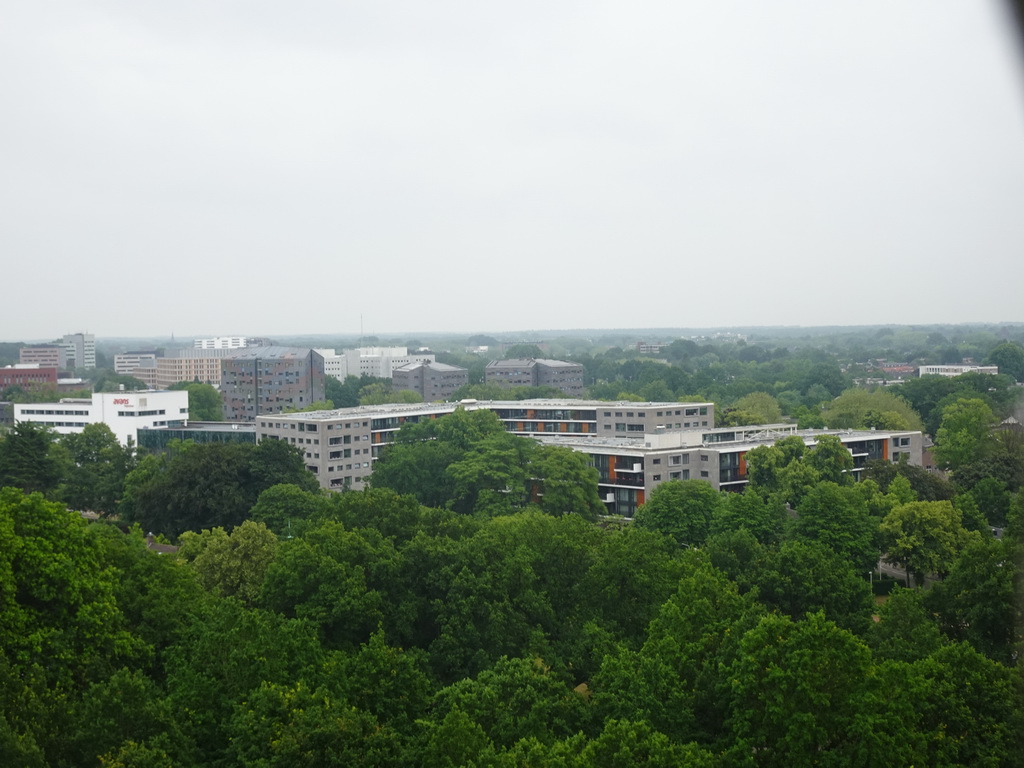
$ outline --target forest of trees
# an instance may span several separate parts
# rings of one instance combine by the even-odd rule
[[[16,766],[716,766],[1017,766],[1024,751],[1024,438],[1002,421],[1019,407],[1014,376],[927,377],[877,391],[853,388],[849,368],[800,352],[750,352],[750,363],[618,360],[594,384],[618,395],[715,398],[727,423],[794,418],[845,427],[922,428],[934,437],[939,474],[906,464],[873,464],[860,483],[850,481],[851,457],[838,441],[822,437],[813,449],[792,437],[747,453],[749,484],[743,493],[719,493],[703,481],[670,481],[658,487],[630,524],[601,519],[595,472],[580,456],[507,434],[490,412],[462,413],[408,427],[376,466],[369,491],[324,494],[294,449],[283,443],[176,445],[161,455],[140,455],[98,424],[69,437],[19,423],[0,437],[0,758]],[[905,578],[878,580],[880,556]],[[355,402],[369,382],[338,382]],[[159,555],[150,535],[179,549]]]

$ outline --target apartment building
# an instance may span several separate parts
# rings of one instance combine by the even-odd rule
[[[582,365],[558,360],[528,358],[530,359],[512,359],[491,361],[485,368],[485,382],[505,388],[547,386],[555,387],[568,396],[582,396],[584,389],[584,369]]]
[[[427,361],[417,361],[395,368],[392,373],[392,390],[410,390],[418,393],[426,403],[449,399],[459,389],[469,383],[469,370],[462,367]]]
[[[923,441],[920,431],[800,430],[793,423],[715,429],[713,403],[643,403],[542,399],[521,401],[492,401],[371,406],[304,413],[275,415],[257,419],[257,438],[284,440],[302,449],[307,468],[317,476],[322,487],[333,490],[363,489],[382,450],[394,441],[397,431],[406,424],[441,417],[460,407],[470,410],[490,409],[501,419],[508,431],[586,454],[599,473],[599,490],[610,514],[631,517],[658,484],[671,480],[702,479],[719,490],[740,490],[747,483],[746,452],[795,434],[811,447],[821,435],[836,434],[854,457],[853,475],[859,477],[869,460],[878,459],[922,465]]]
[[[821,435],[836,435],[852,455],[854,463],[851,473],[859,479],[868,461],[876,459],[897,462],[905,455],[908,462],[917,466],[923,466],[923,435],[919,432],[908,431],[842,430],[799,430],[794,423],[743,427],[707,429],[699,428],[671,432],[663,430],[637,437],[585,439],[581,436],[542,435],[537,437],[543,444],[560,445],[587,454],[599,472],[599,491],[611,514],[631,517],[656,487],[667,480],[703,479],[719,490],[741,490],[748,482],[745,458],[747,452],[757,447],[774,444],[777,440],[794,435],[800,437],[808,447],[813,447]]]
[[[106,423],[122,444],[138,443],[138,429],[181,425],[188,417],[188,393],[181,391],[135,391],[131,392],[95,393],[89,398],[65,398],[56,403],[14,404],[14,421],[43,424],[62,434],[81,432],[87,424]]]
[[[314,350],[306,348],[269,346],[247,348],[233,352],[221,360],[221,391],[223,396],[225,418],[230,421],[251,421],[262,414],[275,413],[290,409],[300,409],[325,399],[324,357]]]
[[[391,404],[261,417],[257,419],[257,439],[281,439],[300,447],[304,452],[307,468],[316,475],[324,489],[363,489],[382,448],[392,443],[401,426],[447,415],[457,408],[494,411],[509,432],[526,436],[643,434],[647,431],[675,432],[703,422],[705,426],[714,424],[714,405],[710,403],[635,403],[547,399],[521,401],[464,401],[457,403]]]

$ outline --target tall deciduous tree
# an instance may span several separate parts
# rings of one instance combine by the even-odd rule
[[[61,478],[62,468],[53,448],[57,436],[49,428],[30,422],[18,422],[0,440],[0,487],[9,486],[28,492],[36,491],[49,492],[56,488]]]
[[[246,520],[229,534],[221,527],[200,532],[186,532],[181,535],[179,553],[195,570],[202,585],[216,595],[237,597],[247,603],[253,604],[259,596],[267,570],[277,551],[278,539],[264,524]]]
[[[935,437],[934,453],[939,466],[955,470],[973,460],[979,453],[990,434],[990,430],[996,419],[989,405],[983,400],[976,398],[961,398],[943,409],[941,423]]]
[[[672,480],[663,483],[655,488],[650,497],[637,511],[634,523],[641,528],[657,531],[673,537],[679,544],[694,546],[702,544],[709,534],[712,520],[723,503],[722,495],[704,480]]]
[[[109,515],[114,514],[123,495],[125,479],[136,463],[134,446],[122,446],[108,426],[102,423],[88,424],[81,433],[73,433],[61,437],[60,442],[69,454],[70,466],[66,469],[60,491],[61,498],[74,509],[94,511]]]
[[[932,502],[913,502],[895,507],[885,518],[880,525],[882,547],[887,561],[906,568],[908,576],[913,575],[916,583],[920,586],[928,574],[947,572],[952,566],[957,556],[970,538],[963,525],[960,512],[948,501]]]
[[[218,390],[209,384],[198,382],[179,382],[170,386],[170,390],[184,390],[188,392],[188,406],[190,419],[201,421],[223,421],[223,403],[221,395]]]

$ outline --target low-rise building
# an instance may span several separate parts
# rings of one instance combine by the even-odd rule
[[[130,392],[94,393],[91,398],[65,398],[56,403],[14,404],[14,421],[19,422],[30,422],[49,426],[61,435],[81,432],[87,424],[104,423],[112,430],[122,444],[137,443],[139,429],[181,425],[188,417],[188,393],[183,391],[155,391],[144,390]]]
[[[58,379],[58,369],[54,367],[45,367],[35,364],[17,364],[0,368],[0,391],[9,387],[19,387],[23,389],[29,389],[49,386],[56,387]]]
[[[326,490],[363,489],[382,450],[392,443],[403,425],[441,417],[457,409],[493,411],[511,432],[586,454],[599,473],[599,491],[610,513],[630,517],[660,483],[672,480],[703,479],[719,490],[740,490],[747,484],[746,452],[795,434],[811,447],[824,434],[837,435],[853,456],[853,476],[859,477],[871,459],[922,465],[923,438],[920,432],[860,430],[800,430],[793,423],[715,429],[713,403],[645,403],[540,399],[520,401],[465,401],[457,403],[392,404],[258,417],[256,427],[258,439],[279,439],[301,448],[308,468]]]
[[[116,374],[123,375],[134,375],[135,369],[143,366],[148,367],[155,367],[157,358],[157,353],[154,349],[149,351],[131,351],[115,354],[114,359],[114,370]]]
[[[66,352],[64,347],[58,344],[44,344],[22,347],[19,351],[19,363],[29,365],[38,365],[45,368],[55,368],[59,371],[63,371],[68,368]]]
[[[920,366],[918,370],[919,376],[932,375],[951,377],[959,376],[968,373],[999,374],[998,366],[982,366],[970,364],[963,364],[961,365],[930,365]]]
[[[301,448],[305,454],[307,468],[317,476],[322,486],[329,489],[362,489],[369,478],[372,466],[384,447],[392,443],[401,426],[447,415],[457,408],[494,411],[509,432],[526,436],[559,435],[642,435],[648,431],[673,432],[701,426],[714,426],[714,403],[649,403],[535,399],[522,401],[465,401],[455,403],[390,404],[268,416],[257,418],[257,438],[284,440]]]
[[[190,441],[196,443],[256,443],[255,423],[185,421],[179,425],[162,427],[144,428],[138,430],[138,445],[154,453],[165,452],[172,441]]]
[[[434,362],[418,361],[395,368],[392,374],[392,390],[410,390],[418,393],[426,403],[447,400],[458,390],[469,383],[469,373],[467,368]]]

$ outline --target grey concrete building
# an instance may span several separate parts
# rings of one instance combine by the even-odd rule
[[[307,466],[326,490],[364,489],[374,463],[404,424],[441,417],[459,408],[493,411],[511,432],[586,454],[599,473],[599,490],[609,513],[630,517],[660,483],[672,480],[703,479],[719,490],[740,490],[747,484],[746,452],[795,434],[812,447],[823,433],[837,435],[855,461],[851,474],[858,479],[871,459],[923,465],[923,439],[920,431],[800,430],[793,423],[715,429],[713,403],[647,403],[540,399],[519,401],[465,401],[458,403],[393,404],[260,417],[256,426],[258,439],[281,439],[302,449]]]
[[[558,360],[532,359],[512,359],[491,361],[485,368],[485,382],[506,388],[523,387],[550,386],[558,389],[567,396],[582,396],[584,389],[584,370],[582,365]]]
[[[224,417],[230,421],[251,421],[261,414],[272,414],[291,409],[300,409],[325,399],[324,359],[317,351],[306,348],[268,346],[243,348],[221,359],[221,391],[224,403]]]
[[[468,369],[457,366],[434,362],[417,361],[395,368],[392,372],[392,389],[397,390],[409,390],[417,392],[425,402],[433,402],[447,400],[459,389],[469,383]]]

